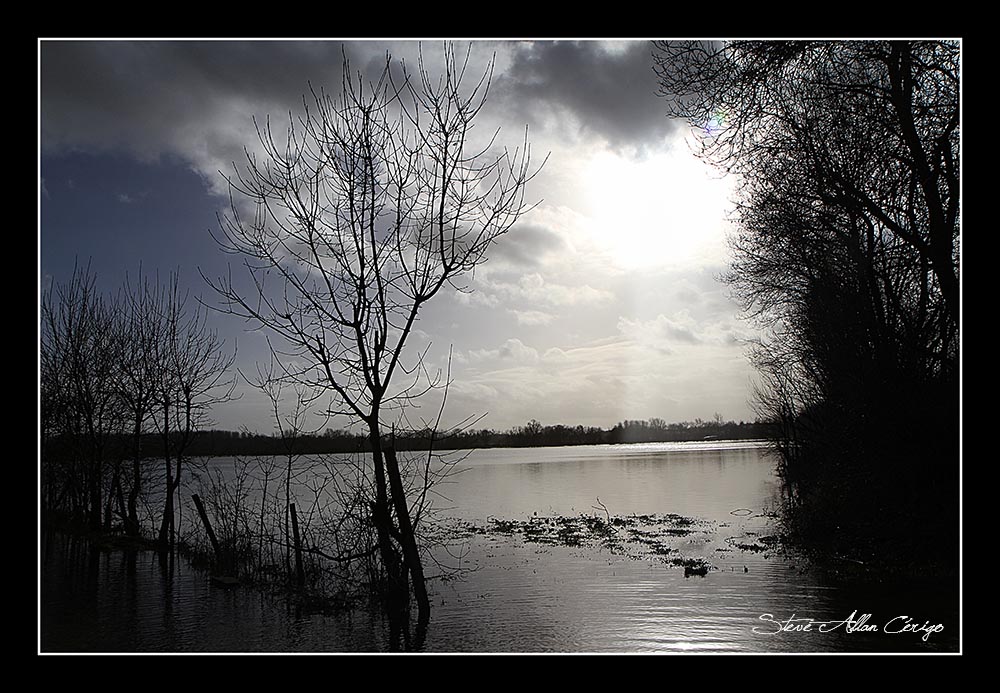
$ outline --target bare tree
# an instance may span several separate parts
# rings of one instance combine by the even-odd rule
[[[696,42],[658,42],[653,56],[670,115],[689,121],[703,133],[701,154],[709,161],[740,176],[741,189],[739,256],[746,258],[737,275],[749,277],[746,302],[770,309],[784,293],[774,281],[781,253],[822,253],[832,247],[852,252],[867,282],[878,282],[880,272],[905,281],[904,290],[886,284],[863,287],[866,293],[889,291],[921,298],[914,306],[914,329],[937,332],[922,338],[932,340],[938,367],[945,367],[957,354],[960,201],[959,124],[960,47],[955,41],[735,41],[724,43]],[[770,258],[761,256],[777,241],[792,240]]]
[[[959,438],[960,46],[957,41],[805,41],[661,42],[655,48],[656,69],[669,114],[688,121],[701,135],[701,156],[738,177],[734,265],[725,277],[748,313],[768,336],[750,352],[760,373],[759,412],[774,423],[784,476],[793,488],[802,528],[830,544],[855,535],[855,545],[877,544],[894,553],[907,544],[912,557],[929,555],[924,546],[954,548],[953,524],[938,519],[958,519],[958,465],[953,464]]]
[[[206,312],[199,303],[193,310],[188,306],[188,295],[180,290],[178,276],[173,274],[163,292],[162,313],[149,319],[160,319],[159,336],[153,346],[156,381],[155,408],[153,417],[163,443],[166,489],[158,541],[162,547],[170,548],[174,546],[177,527],[175,519],[175,495],[181,483],[185,454],[198,430],[207,423],[208,411],[214,405],[231,398],[236,379],[231,376],[230,370],[237,352],[227,353],[224,340],[206,324]]]
[[[159,535],[163,546],[172,545],[175,530],[174,509],[186,451],[198,429],[204,426],[210,406],[229,397],[233,384],[227,372],[236,355],[226,353],[222,340],[206,326],[204,308],[190,309],[174,274],[166,286],[145,280],[141,273],[134,287],[127,279],[122,290],[109,298],[98,293],[94,274],[77,268],[68,283],[55,285],[43,295],[40,313],[40,387],[43,509],[69,513],[74,521],[85,521],[91,530],[112,530],[115,517],[121,520],[128,535],[140,536],[139,505],[150,479],[142,464],[147,452],[142,449],[142,438],[154,427],[162,435],[166,494]],[[126,458],[131,458],[131,470],[122,466]]]
[[[159,344],[164,337],[163,329],[164,293],[158,285],[151,285],[140,270],[135,286],[126,278],[121,309],[119,316],[123,344],[119,356],[117,374],[117,387],[127,425],[132,433],[131,470],[132,474],[126,505],[125,530],[131,536],[139,536],[138,502],[142,492],[142,439],[153,414],[158,392],[159,368],[155,357]]]
[[[42,297],[41,316],[40,370],[42,401],[43,443],[48,433],[61,433],[64,445],[68,444],[69,450],[62,469],[55,469],[50,458],[45,466],[47,473],[60,476],[74,513],[85,513],[90,529],[99,530],[102,525],[104,480],[110,445],[121,424],[115,374],[121,338],[115,318],[117,308],[115,302],[106,300],[97,292],[95,276],[87,269],[76,268],[68,284],[57,284]]]
[[[256,376],[248,376],[240,370],[245,382],[264,394],[268,401],[281,445],[281,454],[284,464],[284,512],[283,544],[286,575],[292,574],[291,563],[292,535],[291,526],[292,484],[294,479],[305,470],[295,468],[302,456],[300,437],[304,434],[315,433],[323,427],[326,420],[322,419],[311,427],[306,420],[319,393],[307,390],[294,376],[283,370],[273,357],[267,365],[257,364]],[[267,477],[266,473],[263,482],[265,490],[262,495],[266,497]],[[288,407],[289,391],[292,402]]]
[[[468,54],[462,59],[446,45],[443,75],[435,79],[425,67],[422,54],[415,75],[388,57],[376,81],[353,74],[346,58],[339,97],[313,90],[302,115],[276,140],[269,121],[257,127],[263,158],[251,155],[229,180],[233,196],[231,215],[223,220],[222,247],[241,256],[254,288],[244,291],[229,276],[210,282],[222,298],[224,308],[284,342],[275,352],[286,371],[307,388],[332,394],[331,414],[348,415],[366,426],[372,450],[373,495],[370,510],[386,580],[387,610],[398,615],[405,607],[410,576],[421,623],[427,623],[429,606],[404,483],[394,451],[385,449],[384,437],[401,409],[438,383],[417,355],[409,357],[405,348],[421,310],[433,297],[481,264],[492,244],[529,208],[524,201],[525,186],[534,175],[526,133],[522,146],[512,151],[495,147],[496,134],[474,149],[473,127],[487,99],[494,60],[479,79],[467,85]]]

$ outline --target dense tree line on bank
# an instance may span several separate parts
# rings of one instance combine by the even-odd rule
[[[499,447],[523,447],[619,444],[625,443],[763,439],[768,435],[769,425],[760,422],[708,421],[697,420],[670,424],[661,419],[654,418],[649,420],[626,420],[610,428],[561,425],[543,425],[533,419],[525,425],[505,430],[475,429],[445,432],[426,430],[402,432],[392,438],[395,448],[401,451],[426,450],[432,447],[439,450],[463,450]],[[253,432],[210,429],[199,432],[184,448],[189,457],[278,456],[286,454],[290,441],[279,434],[272,435]],[[300,455],[372,452],[369,435],[337,429],[328,429],[321,434],[297,433],[292,444],[295,454]],[[142,434],[138,440],[139,456],[144,459],[157,458],[162,455],[162,439],[157,433]],[[70,439],[53,438],[48,441],[49,450],[65,456],[75,443]],[[132,437],[119,434],[110,436],[110,444],[119,451],[132,450],[135,442]]]
[[[761,439],[767,437],[768,427],[767,423],[724,421],[719,417],[710,421],[700,420],[670,423],[658,418],[646,420],[626,420],[608,428],[562,425],[544,425],[533,419],[523,426],[517,426],[504,431],[481,429],[455,432],[445,436],[440,444],[457,449],[468,449],[498,447],[517,447],[620,444],[650,442],[683,442],[688,441]]]
[[[40,441],[41,507],[43,518],[66,517],[93,530],[122,527],[130,537],[143,534],[142,517],[155,516],[157,540],[162,547],[171,548],[176,540],[176,496],[192,445],[212,405],[227,398],[232,386],[231,366],[235,356],[206,324],[204,310],[191,306],[173,274],[165,284],[140,277],[136,283],[127,282],[117,294],[103,295],[97,291],[95,275],[79,267],[68,282],[55,284],[43,293],[40,330]],[[156,514],[141,510],[153,497],[163,502]]]
[[[655,47],[656,68],[670,116],[686,119],[701,134],[702,156],[739,180],[733,263],[726,280],[765,335],[751,354],[760,375],[757,402],[760,417],[777,422],[773,439],[781,457],[791,526],[806,542],[863,564],[883,563],[957,565],[959,452],[960,46],[957,41],[810,41],[662,42]]]

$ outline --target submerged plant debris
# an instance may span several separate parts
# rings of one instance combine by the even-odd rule
[[[734,537],[728,537],[725,542],[730,546],[741,551],[757,553],[775,550],[781,542],[781,537],[776,535],[756,537],[752,532],[748,532],[747,534],[751,541],[744,541],[740,538]]]
[[[455,528],[459,534],[491,536],[516,537],[527,543],[567,547],[598,546],[618,555],[633,559],[659,560],[669,566],[683,568],[686,576],[695,575],[705,576],[713,567],[702,557],[682,557],[676,544],[680,538],[701,543],[711,541],[717,528],[709,521],[672,514],[653,514],[601,517],[597,515],[580,514],[576,516],[534,516],[526,520],[489,518],[485,524],[463,521]]]

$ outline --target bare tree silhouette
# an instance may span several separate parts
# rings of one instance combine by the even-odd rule
[[[132,433],[132,477],[126,505],[125,529],[128,535],[136,537],[140,536],[140,523],[138,515],[138,504],[143,485],[142,462],[143,458],[142,441],[156,406],[158,371],[155,357],[157,346],[164,337],[162,332],[163,292],[149,282],[140,270],[135,284],[126,279],[119,318],[124,341],[118,360],[117,383],[119,396]]]
[[[47,484],[42,487],[52,489],[48,506],[57,507],[66,502],[75,516],[85,515],[90,529],[99,530],[102,526],[104,479],[107,470],[109,443],[122,428],[116,376],[117,357],[120,352],[122,336],[116,322],[117,303],[100,295],[96,288],[96,278],[89,270],[76,267],[68,283],[55,285],[44,294],[41,307],[40,356],[42,443],[53,434],[62,434],[70,449],[62,465],[46,464]]]
[[[149,316],[149,320],[159,320],[158,338],[153,345],[153,356],[155,367],[155,406],[153,418],[163,443],[166,489],[158,540],[159,546],[172,549],[176,541],[175,496],[181,482],[185,454],[198,430],[207,422],[210,407],[231,398],[236,381],[230,370],[237,352],[227,353],[224,340],[206,324],[206,309],[199,304],[192,309],[188,303],[189,295],[180,289],[178,275],[174,272],[163,290],[162,299],[150,304],[161,308],[160,313]]]
[[[231,214],[222,220],[221,247],[242,257],[253,290],[241,289],[231,276],[209,281],[221,297],[223,309],[247,319],[252,326],[280,339],[273,350],[285,375],[311,392],[332,394],[330,414],[342,414],[364,423],[372,449],[373,496],[369,502],[384,578],[387,611],[397,616],[408,612],[409,582],[416,598],[420,625],[429,619],[429,605],[406,487],[395,452],[386,446],[386,438],[404,407],[442,382],[418,354],[408,356],[406,346],[422,308],[447,286],[453,286],[485,259],[488,248],[526,212],[525,187],[534,174],[526,132],[523,144],[513,151],[495,146],[496,133],[476,149],[471,135],[489,93],[493,60],[480,78],[470,84],[466,75],[470,54],[461,59],[450,44],[444,48],[444,74],[436,78],[426,68],[422,52],[415,75],[388,55],[378,78],[372,82],[352,73],[346,58],[338,97],[313,90],[302,115],[276,140],[269,121],[257,127],[263,158],[251,155],[229,180],[232,192]]]
[[[40,316],[40,389],[43,511],[68,512],[73,521],[85,516],[90,530],[111,530],[117,517],[130,537],[141,536],[139,506],[151,478],[143,463],[151,451],[142,447],[143,438],[154,428],[161,434],[166,495],[160,530],[161,546],[173,546],[175,494],[179,485],[185,453],[198,430],[206,424],[209,407],[231,396],[232,382],[229,371],[236,353],[227,354],[218,335],[207,327],[204,309],[191,310],[174,274],[166,286],[151,282],[140,273],[134,286],[127,278],[122,290],[107,298],[97,291],[96,277],[87,269],[76,268],[69,283],[57,283],[43,295]],[[130,474],[122,466],[127,457],[131,462]]]

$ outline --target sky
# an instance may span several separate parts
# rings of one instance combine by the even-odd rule
[[[489,259],[464,281],[470,291],[440,293],[423,310],[409,347],[428,350],[428,363],[445,370],[451,353],[451,384],[443,425],[480,417],[475,427],[506,429],[536,419],[542,423],[610,427],[622,420],[657,417],[671,422],[703,419],[752,420],[752,372],[745,345],[755,334],[718,278],[728,264],[733,183],[693,156],[696,133],[687,125],[666,119],[664,98],[657,96],[649,41],[581,41],[474,41],[468,71],[480,75],[495,55],[489,98],[481,116],[480,133],[501,129],[498,142],[520,145],[527,125],[534,161],[548,160],[527,189],[527,200],[538,203],[488,252]],[[230,203],[225,176],[255,148],[254,117],[280,123],[300,110],[311,85],[339,89],[343,56],[363,74],[374,74],[387,55],[415,64],[419,43],[412,41],[41,41],[39,45],[39,287],[67,281],[76,264],[91,266],[103,291],[112,292],[141,269],[145,274],[179,272],[182,286],[209,305],[217,300],[201,276],[220,277],[235,260],[221,251],[213,235]],[[273,432],[274,424],[264,397],[241,384],[239,398],[212,409],[213,427]],[[250,374],[269,357],[265,338],[230,316],[212,312],[210,322],[237,352],[237,363]],[[433,418],[441,401],[433,395],[410,420]],[[432,40],[421,45],[432,69],[441,44]]]

